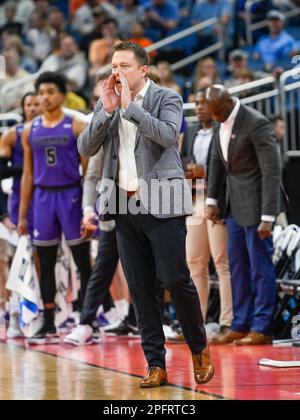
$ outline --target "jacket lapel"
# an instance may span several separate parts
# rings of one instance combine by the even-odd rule
[[[231,138],[229,143],[228,156],[228,161],[229,165],[230,163],[234,149],[238,140],[240,131],[242,127],[244,118],[245,118],[245,109],[242,103],[233,127]]]
[[[147,92],[144,99],[142,107],[144,110],[150,113],[153,109],[156,103],[156,99],[160,90],[159,86],[155,84],[155,83],[151,81]],[[141,137],[141,132],[138,127],[135,145],[135,149],[137,148]]]
[[[113,140],[114,144],[115,152],[118,153],[119,145],[119,124],[120,112],[119,107],[115,112],[115,114],[109,127],[109,135],[112,140]]]

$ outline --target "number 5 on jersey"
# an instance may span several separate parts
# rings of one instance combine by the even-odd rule
[[[56,166],[57,162],[56,148],[54,147],[50,147],[52,148],[47,148],[45,149],[46,155],[47,165],[50,166]]]

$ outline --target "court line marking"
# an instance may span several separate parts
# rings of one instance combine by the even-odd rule
[[[39,349],[35,349],[30,347],[26,347],[23,345],[15,343],[7,343],[6,340],[0,339],[0,345],[5,345],[9,347],[15,347],[23,350],[24,351],[28,350],[33,352],[42,354],[61,359],[70,361],[91,367],[105,370],[139,379],[143,378],[143,376],[126,372],[118,371],[120,370],[110,368],[103,366],[98,365],[80,360],[73,359],[68,357],[50,353]],[[224,396],[208,392],[177,384],[173,384],[168,382],[166,386],[169,386],[174,388],[196,393],[205,396],[214,398],[217,400],[233,400],[232,398],[228,398]]]

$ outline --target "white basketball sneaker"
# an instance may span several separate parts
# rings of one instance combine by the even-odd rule
[[[83,346],[90,345],[94,343],[93,338],[93,330],[91,326],[87,325],[78,325],[77,327],[73,329],[73,331],[64,338],[64,343],[70,344],[76,346]]]
[[[19,322],[19,314],[11,314],[10,317],[9,322],[9,326],[7,332],[7,338],[19,338],[23,337],[23,334],[20,329]]]

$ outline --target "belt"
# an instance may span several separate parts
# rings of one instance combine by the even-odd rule
[[[132,198],[134,195],[138,201],[139,198],[139,194],[138,191],[127,191],[123,189],[118,186],[118,188],[122,195],[127,197],[128,198]]]
[[[125,191],[126,194],[128,198],[130,198],[138,194],[137,193],[136,191]]]

